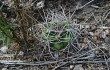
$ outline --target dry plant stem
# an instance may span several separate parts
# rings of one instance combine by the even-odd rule
[[[40,59],[46,49],[45,47],[46,47],[45,45],[39,57]]]
[[[91,43],[89,39],[87,37],[87,42],[88,46],[92,49],[93,48]]]
[[[20,10],[19,1],[17,0],[15,2],[16,7],[15,12],[17,16],[17,19],[20,25],[21,29],[24,39],[25,43],[27,40],[27,23],[24,12],[26,12],[24,9]]]
[[[102,48],[98,46],[91,41],[90,42],[96,47],[94,48],[98,48],[106,57],[108,57],[104,51],[99,48]]]
[[[101,21],[105,21],[110,14],[110,9],[108,10],[104,13],[104,14],[102,18],[103,20]],[[105,25],[107,24],[106,22]]]
[[[6,65],[23,65],[36,66],[41,66],[45,65],[54,64],[58,63],[58,61],[53,61],[39,62],[32,62],[24,61],[16,60],[12,61],[8,60],[0,60],[0,63]],[[97,63],[107,63],[105,62],[110,63],[110,60],[102,61],[98,60],[100,61],[77,61],[73,60],[75,61],[62,62],[61,63],[63,64],[56,66],[58,67],[53,68],[55,69],[59,69],[58,68],[63,66],[67,64],[81,64],[88,63],[92,64]]]
[[[96,18],[93,12],[92,15],[94,18],[97,24],[99,22]]]
[[[74,48],[74,49],[78,50],[80,49],[75,46],[74,45],[72,42],[70,42],[71,44]],[[78,35],[73,39],[70,41],[75,41],[78,37],[80,35]]]
[[[40,10],[38,10],[38,12],[43,20],[44,22],[45,20],[43,19],[45,19],[41,13],[40,14]]]
[[[84,58],[86,57],[82,57],[84,56],[90,52],[95,51],[93,50],[99,49],[99,47],[97,48],[91,49],[91,50],[87,52],[82,55],[82,54],[75,58],[73,57],[75,56],[71,56],[61,60],[58,61],[61,62],[65,60],[69,60],[73,61]],[[88,58],[86,58],[86,59],[87,59]]]
[[[91,15],[83,22],[85,23],[93,16]]]
[[[19,49],[17,53],[18,55],[19,50],[21,50],[22,47],[26,48],[26,49],[30,47],[30,45],[27,40],[28,40],[28,28],[27,30],[28,23],[25,13],[27,13],[27,9],[26,11],[25,7],[22,7],[22,10],[19,5],[20,5],[20,4],[19,0],[16,0],[14,1],[15,5],[15,12],[17,16],[16,18],[18,21],[20,25],[20,30],[22,31],[23,39],[22,38],[23,42],[22,40],[23,43],[20,44],[20,48]],[[15,56],[15,58],[16,58],[16,57]]]
[[[61,67],[66,65],[67,63],[68,65],[68,62],[64,62],[60,65],[59,65],[52,69],[52,70],[56,70]]]
[[[35,22],[40,23],[38,20],[31,16],[26,13],[24,14],[27,16]]]
[[[107,60],[105,56],[104,55],[105,62],[106,60],[105,64],[107,65],[107,69],[110,70],[109,67],[108,61]]]
[[[93,2],[95,0],[92,0],[90,1],[84,5],[78,8],[79,9],[81,9]]]

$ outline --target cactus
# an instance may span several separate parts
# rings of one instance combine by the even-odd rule
[[[64,48],[68,45],[69,39],[70,41],[71,35],[73,37],[74,36],[74,32],[70,31],[67,31],[69,27],[68,26],[68,21],[63,21],[61,22],[57,24],[58,23],[49,22],[48,24],[44,24],[44,27],[42,33],[42,37],[44,40],[49,42],[50,43],[50,47],[57,50],[60,50]]]

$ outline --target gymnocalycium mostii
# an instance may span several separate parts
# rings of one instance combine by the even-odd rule
[[[66,20],[64,20],[57,23],[58,22],[49,22],[43,25],[42,32],[41,37],[42,35],[43,40],[47,43],[49,43],[50,48],[57,50],[60,50],[64,48],[68,45],[68,41],[69,42],[71,37],[74,37],[75,34],[73,33],[75,32],[70,30],[68,25],[69,25],[68,21]]]

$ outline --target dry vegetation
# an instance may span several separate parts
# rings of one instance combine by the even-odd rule
[[[5,1],[0,1],[0,7],[1,5],[0,12],[0,34],[3,34],[0,40],[2,41],[3,39],[3,45],[7,45],[9,49],[4,53],[0,53],[0,57],[1,69],[9,68],[10,69],[14,68],[20,70],[20,69],[27,70],[110,70],[110,1],[108,0],[57,0],[3,0]],[[6,44],[4,44],[4,41],[6,41]]]

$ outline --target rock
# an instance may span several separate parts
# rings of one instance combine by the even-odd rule
[[[104,42],[108,44],[110,43],[110,36],[106,36],[104,39]]]
[[[21,50],[18,55],[19,55],[23,56],[24,54],[23,50],[22,52]]]
[[[74,65],[70,65],[70,69],[73,69],[74,67]]]
[[[73,70],[83,70],[85,69],[81,66],[83,65],[76,65]]]
[[[6,68],[2,68],[2,70],[9,70]]]
[[[36,6],[39,10],[40,9],[44,7],[44,1],[43,0],[39,2],[38,2]]]
[[[4,46],[0,48],[0,50],[2,53],[6,53],[8,51],[8,47],[6,46]]]

